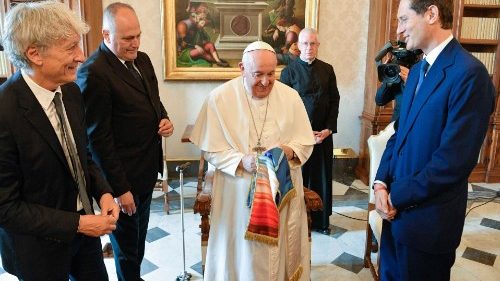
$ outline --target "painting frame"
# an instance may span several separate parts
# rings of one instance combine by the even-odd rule
[[[163,0],[162,9],[163,59],[163,68],[164,80],[228,80],[236,77],[241,74],[239,68],[234,66],[228,67],[200,67],[194,66],[186,67],[178,66],[177,60],[178,58],[176,32],[177,19],[176,18],[176,5],[179,0]],[[317,29],[318,25],[318,16],[319,0],[305,0],[304,15],[304,26]],[[278,66],[276,73],[278,78],[284,66]],[[205,2],[218,2],[216,1],[206,0]],[[265,2],[262,0],[255,0],[255,2]]]

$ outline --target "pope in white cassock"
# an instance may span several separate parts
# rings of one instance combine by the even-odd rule
[[[315,141],[303,102],[296,91],[274,79],[277,62],[276,55],[272,47],[266,43],[258,41],[250,44],[244,51],[242,61],[239,65],[242,75],[223,84],[212,91],[203,105],[192,132],[191,141],[203,151],[205,159],[210,164],[208,174],[213,174],[212,191],[212,205],[209,237],[204,278],[208,281],[255,281],[310,280],[310,246],[308,238],[306,209],[304,199],[301,166],[311,154]],[[288,162],[293,191],[285,203],[281,203],[276,224],[280,226],[273,243],[265,243],[263,239],[248,239],[249,220],[252,210],[247,204],[251,185],[255,183],[256,169],[259,165],[256,161],[260,156],[274,147],[280,147]]]

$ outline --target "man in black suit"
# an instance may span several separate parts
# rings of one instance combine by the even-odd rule
[[[88,26],[63,4],[56,2],[43,2],[39,3],[18,4],[8,12],[4,25],[3,43],[7,55],[18,71],[0,87],[0,250],[4,269],[22,280],[28,281],[41,280],[108,280],[101,250],[100,236],[115,230],[120,207],[114,202],[110,187],[91,158],[86,148],[86,140],[83,102],[78,88],[74,83],[77,67],[84,59],[80,44],[80,36],[88,31]],[[98,201],[102,211],[100,215],[94,215],[92,207],[92,197]]]
[[[161,136],[168,137],[173,133],[173,127],[160,100],[157,80],[151,61],[145,53],[139,51],[141,31],[138,19],[132,7],[122,3],[112,3],[104,11],[102,32],[104,39],[100,46],[79,69],[77,83],[82,91],[86,106],[87,130],[90,140],[90,149],[111,185],[123,213],[128,214],[120,216],[116,229],[111,236],[111,242],[113,247],[118,280],[140,280],[140,267],[144,254],[144,249],[149,217],[151,199],[158,172],[162,170]]]

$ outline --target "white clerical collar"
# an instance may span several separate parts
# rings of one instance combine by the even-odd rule
[[[302,59],[303,58],[299,56],[299,57],[301,60],[309,65],[310,65],[317,59],[315,58],[314,58],[310,61]]]
[[[35,82],[28,74],[26,70],[22,69],[21,72],[23,78],[26,82],[28,86],[33,93],[35,97],[38,101],[44,110],[47,111],[48,108],[52,102],[54,98],[56,92],[58,92],[62,93],[61,88],[59,85],[55,90],[56,91],[51,91],[42,87]]]

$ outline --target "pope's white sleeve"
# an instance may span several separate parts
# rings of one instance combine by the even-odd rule
[[[205,160],[211,164],[216,168],[229,175],[236,176],[237,171],[239,163],[240,163],[242,158],[243,158],[244,154],[234,149],[231,149],[218,152],[204,152],[204,156]]]

